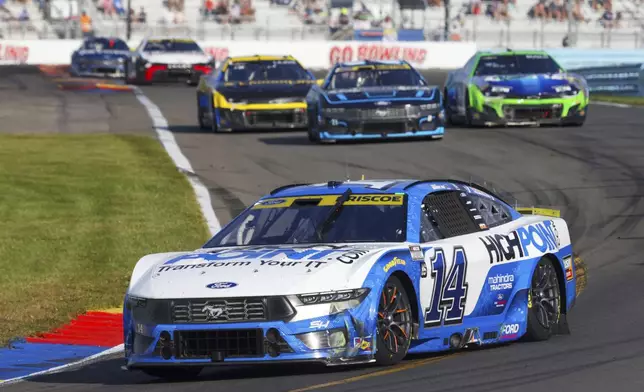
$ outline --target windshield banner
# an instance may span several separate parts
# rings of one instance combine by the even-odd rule
[[[251,209],[282,208],[286,208],[292,206],[297,200],[297,204],[320,206],[333,206],[341,195],[321,195],[319,196],[306,196],[296,197],[274,198],[262,200],[255,204]],[[344,206],[377,205],[399,206],[403,205],[404,195],[400,194],[352,194],[347,201],[343,203]]]

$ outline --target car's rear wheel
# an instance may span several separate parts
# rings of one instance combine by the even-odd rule
[[[540,341],[549,339],[553,334],[560,320],[561,312],[561,295],[558,276],[555,267],[550,259],[546,258],[542,258],[538,263],[532,276],[531,285],[528,295],[528,322],[526,336],[527,340]]]
[[[379,301],[377,320],[377,340],[375,357],[378,364],[383,365],[392,365],[398,363],[406,356],[411,342],[412,326],[413,320],[409,298],[400,280],[396,276],[391,276],[384,285]]]
[[[140,369],[142,372],[150,376],[167,380],[172,381],[185,381],[193,379],[197,377],[203,368],[201,367],[148,367]]]

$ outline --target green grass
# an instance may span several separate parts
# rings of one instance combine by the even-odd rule
[[[599,95],[591,95],[591,101],[601,101],[606,102],[623,104],[639,106],[644,106],[644,97],[630,96],[621,96]]]
[[[150,253],[199,248],[208,238],[207,228],[187,180],[178,172],[158,141],[147,137],[106,135],[0,135],[0,347],[11,338],[46,331],[89,309],[121,306],[132,268],[141,256]]]

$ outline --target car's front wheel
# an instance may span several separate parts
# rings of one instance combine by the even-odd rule
[[[557,272],[551,260],[547,258],[542,258],[538,263],[532,276],[531,285],[528,295],[528,322],[526,336],[527,340],[540,341],[549,339],[554,333],[560,320],[561,314],[561,294]]]
[[[409,298],[401,281],[396,276],[391,276],[386,282],[379,299],[377,322],[377,335],[376,352],[375,357],[378,364],[383,365],[392,365],[398,363],[406,356],[411,342],[413,318]]]
[[[315,113],[311,111],[308,111],[308,118],[307,120],[308,124],[308,128],[307,132],[309,141],[315,143],[320,143],[320,136],[319,132],[316,128],[315,126],[316,120]]]
[[[153,377],[159,378],[171,381],[185,381],[193,379],[197,377],[203,368],[201,367],[147,367],[141,369],[143,373]]]

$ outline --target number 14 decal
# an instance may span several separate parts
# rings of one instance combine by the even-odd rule
[[[460,324],[463,319],[465,309],[468,286],[466,282],[467,268],[467,260],[465,252],[462,247],[455,247],[454,252],[452,265],[445,279],[446,268],[445,255],[442,248],[436,248],[434,257],[431,260],[431,275],[434,280],[433,292],[430,307],[425,310],[425,327],[432,327],[441,325]]]

